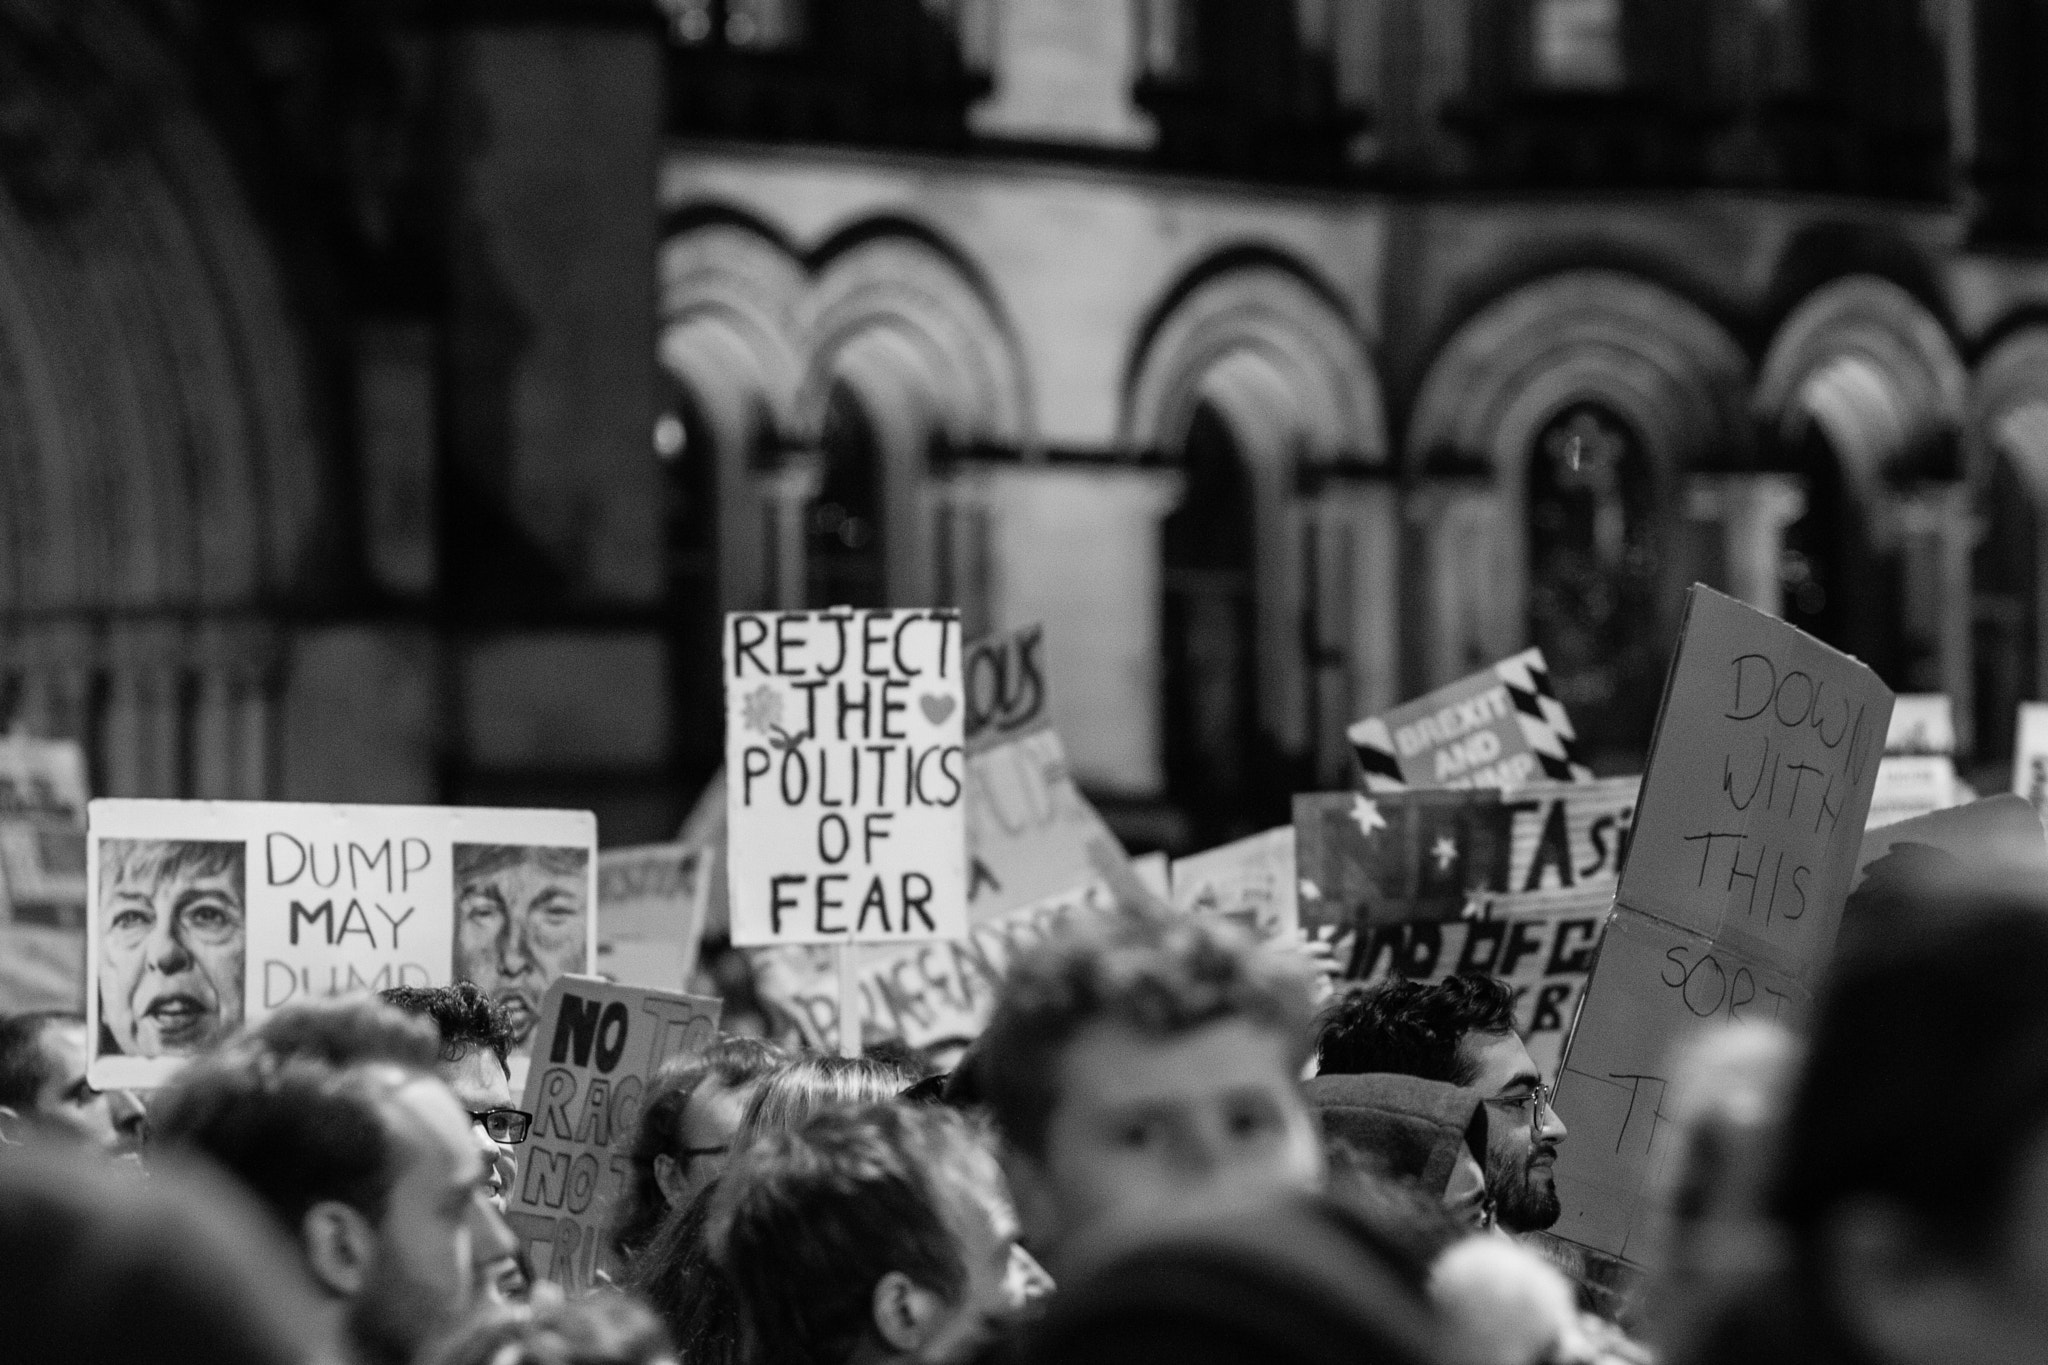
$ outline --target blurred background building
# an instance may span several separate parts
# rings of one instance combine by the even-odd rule
[[[1865,658],[1900,690],[1949,692],[1966,752],[2000,786],[2018,702],[2048,688],[2048,35],[2048,10],[2030,0],[329,0],[0,0],[0,710],[26,729],[85,740],[98,794],[594,805],[608,843],[668,833],[719,761],[718,616],[729,607],[953,603],[974,630],[1046,622],[1058,719],[1078,775],[1133,844],[1185,848],[1284,819],[1289,791],[1344,782],[1346,722],[1534,641],[1604,771],[1640,763],[1687,583],[1714,583]]]

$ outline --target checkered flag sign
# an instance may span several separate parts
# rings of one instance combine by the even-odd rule
[[[1576,752],[1576,737],[1566,710],[1554,694],[1541,650],[1532,648],[1382,715],[1356,721],[1347,731],[1367,791],[1391,791],[1413,786],[1515,786],[1534,781],[1587,781],[1593,776]]]

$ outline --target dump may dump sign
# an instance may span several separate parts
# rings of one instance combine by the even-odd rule
[[[832,610],[813,612],[733,613],[727,617],[723,646],[728,786],[728,861],[733,943],[737,945],[873,942],[962,937],[967,933],[962,670],[958,614],[948,610]]]
[[[619,985],[594,978],[569,976],[554,981],[546,998],[522,1104],[535,1117],[529,1140],[521,1146],[508,1221],[529,1250],[536,1272],[576,1294],[593,1288],[597,1269],[606,1266],[606,1242],[618,1198],[631,1176],[631,1149],[648,1080],[669,1060],[704,1051],[714,1036],[721,1004],[715,1000]]]

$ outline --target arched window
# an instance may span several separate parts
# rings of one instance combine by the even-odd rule
[[[1183,450],[1184,497],[1163,529],[1165,612],[1164,706],[1165,766],[1169,790],[1191,821],[1197,846],[1250,831],[1273,812],[1259,810],[1257,757],[1253,491],[1236,436],[1225,417],[1206,401],[1195,410]]]
[[[1659,628],[1657,602],[1661,565],[1652,533],[1654,498],[1651,473],[1637,434],[1612,410],[1592,402],[1564,408],[1543,427],[1535,439],[1528,489],[1530,635],[1546,656],[1558,698],[1567,706],[1587,754],[1597,760],[1604,751],[1619,763],[1645,752],[1659,699],[1668,643]]]
[[[821,439],[823,477],[806,519],[806,599],[813,606],[881,607],[886,604],[880,451],[873,420],[858,396],[846,383],[835,384],[828,400]]]

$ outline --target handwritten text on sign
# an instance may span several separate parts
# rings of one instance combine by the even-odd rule
[[[835,610],[815,612],[735,613],[727,617],[724,646],[727,735],[729,883],[735,945],[957,938],[966,933],[963,714],[959,622],[952,610]]]
[[[713,1038],[720,1008],[719,1001],[613,984],[582,976],[557,979],[543,1004],[534,1057],[527,1075],[523,1105],[535,1117],[529,1141],[520,1148],[519,1171],[507,1218],[527,1247],[537,1273],[576,1294],[593,1288],[597,1269],[606,1266],[606,1234],[631,1171],[630,1153],[647,1084],[666,1061],[702,1051]]]
[[[1672,1154],[1660,1106],[1673,1055],[1713,1024],[1762,1020],[1795,1024],[1811,1003],[1813,984],[1832,952],[1850,879],[1855,874],[1893,696],[1866,667],[1781,622],[1696,585],[1656,732],[1616,902],[1560,1075],[1555,1106],[1572,1131],[1560,1150],[1554,1176],[1564,1213],[1554,1232],[1571,1241],[1623,1259],[1638,1253],[1646,1220],[1646,1190]]]

